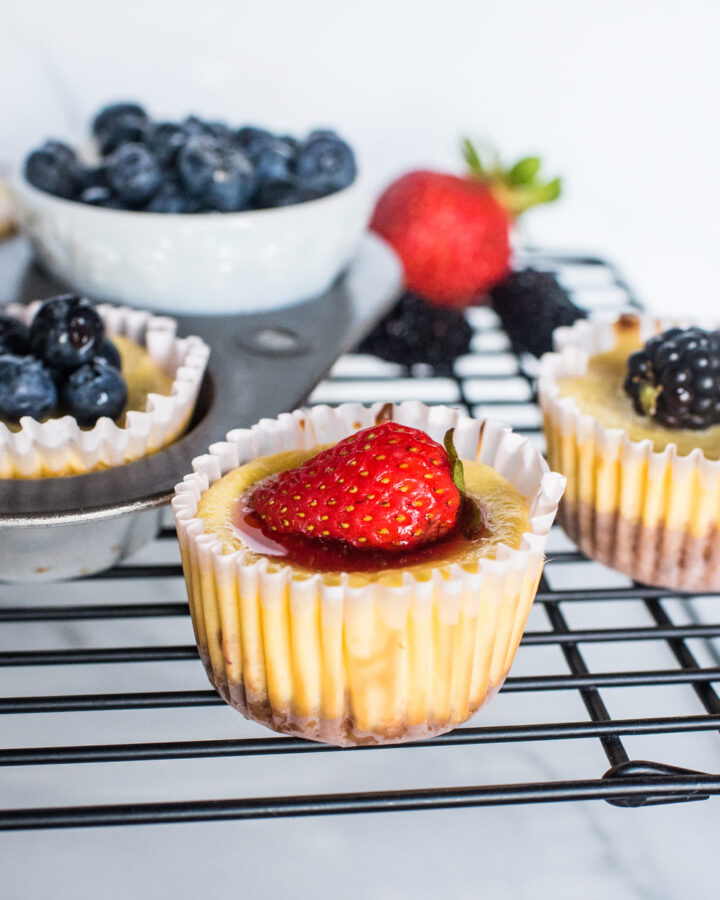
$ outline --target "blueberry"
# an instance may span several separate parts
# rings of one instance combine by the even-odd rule
[[[357,172],[354,154],[350,146],[336,136],[325,133],[312,135],[299,147],[296,163],[296,173],[305,185],[323,195],[340,190],[353,182]]]
[[[110,365],[121,371],[122,367],[121,356],[115,344],[110,339],[106,337],[96,354],[95,358],[98,359],[100,358],[105,360]]]
[[[252,163],[244,153],[232,147],[226,146],[214,139],[203,135],[197,135],[190,138],[179,154],[178,165],[181,177],[189,192],[199,200],[204,208],[222,211],[234,211],[246,208],[255,183]]]
[[[29,329],[22,322],[15,318],[6,314],[0,313],[0,354],[5,354],[24,355],[30,353],[29,338]]]
[[[101,318],[87,299],[71,294],[54,297],[45,301],[36,314],[30,326],[30,345],[33,353],[54,370],[63,371],[73,370],[92,358],[105,339],[105,329]]]
[[[107,167],[103,164],[92,167],[86,167],[81,169],[82,189],[97,187],[107,187]]]
[[[80,202],[91,205],[107,207],[114,197],[112,190],[108,187],[102,186],[92,186],[85,189],[81,194],[79,198]]]
[[[130,118],[147,123],[149,120],[146,112],[140,105],[130,102],[121,102],[108,105],[102,108],[93,120],[92,127],[93,134],[97,136],[104,132],[113,130],[116,125]]]
[[[63,142],[52,139],[49,139],[44,142],[43,147],[54,155],[58,161],[62,162],[67,165],[78,165],[77,156],[75,150]]]
[[[82,172],[73,151],[66,145],[56,141],[48,141],[38,149],[31,152],[26,159],[24,172],[27,179],[31,184],[41,190],[66,199],[72,199],[76,196],[82,185]]]
[[[123,201],[113,193],[103,201],[99,205],[103,208],[119,210],[128,210],[128,204]]]
[[[300,145],[300,141],[292,135],[286,134],[280,136],[278,139],[289,146],[293,153],[297,153],[296,152]]]
[[[120,199],[131,205],[139,205],[147,201],[159,187],[162,177],[160,166],[150,151],[140,144],[125,144],[117,149],[108,162],[108,181]]]
[[[243,150],[252,158],[256,156],[263,149],[273,143],[275,137],[270,131],[252,126],[246,126],[237,130],[234,135],[234,142],[239,148]]]
[[[259,209],[281,207],[292,205],[315,199],[318,195],[293,178],[289,178],[265,181],[258,189],[253,200],[254,208]]]
[[[29,416],[39,421],[45,418],[55,406],[57,401],[57,391],[50,372],[40,361],[30,356],[5,355],[0,356],[0,416],[12,422],[18,422],[22,416]]]
[[[288,176],[294,157],[294,149],[286,142],[275,137],[271,142],[265,145],[255,154],[251,156],[255,169],[257,181],[284,179]]]
[[[180,125],[169,122],[157,122],[150,125],[145,141],[145,145],[154,155],[162,167],[168,167],[173,165],[179,151],[187,140],[188,132]]]
[[[200,211],[200,204],[194,197],[190,196],[182,184],[175,178],[167,178],[160,186],[148,204],[144,207],[148,212],[163,213],[187,213]]]
[[[314,129],[307,135],[306,142],[307,142],[320,137],[335,139],[339,139],[337,132],[331,129]]]
[[[138,143],[143,141],[149,122],[148,116],[142,108],[136,104],[128,103],[120,103],[108,106],[96,117],[93,123],[93,131],[97,139],[101,154],[105,156],[113,152],[118,148],[128,143]]]
[[[187,137],[200,135],[214,138],[219,141],[226,143],[230,143],[232,136],[232,131],[225,123],[218,121],[211,121],[203,120],[196,116],[191,115],[184,120],[182,126]]]
[[[66,412],[76,418],[81,426],[93,426],[103,415],[113,419],[119,418],[127,401],[127,387],[121,372],[101,357],[96,358],[78,368],[67,377],[60,387],[60,398],[62,406]]]
[[[146,126],[140,124],[135,120],[131,120],[120,124],[111,131],[105,132],[98,138],[100,153],[102,157],[107,157],[122,146],[129,144],[139,144],[143,143],[146,137]]]

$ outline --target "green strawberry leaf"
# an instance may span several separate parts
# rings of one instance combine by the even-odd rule
[[[552,202],[560,197],[562,190],[562,178],[556,177],[540,187],[537,194],[536,193],[538,203],[547,202]]]
[[[463,535],[466,539],[470,540],[480,535],[486,526],[485,510],[483,505],[467,494],[463,494],[458,513],[458,520],[460,529]]]
[[[482,178],[485,174],[482,162],[478,152],[474,144],[467,138],[463,138],[462,145],[463,156],[471,172],[475,177]]]
[[[453,441],[454,427],[446,432],[443,442],[450,462],[452,480],[460,492],[461,498],[457,519],[458,524],[463,535],[469,540],[480,534],[486,526],[484,506],[467,493],[465,483],[463,463],[459,457]]]
[[[541,165],[541,160],[537,157],[526,157],[519,160],[510,170],[507,174],[507,183],[513,185],[523,185],[530,184],[538,173]]]
[[[443,442],[450,463],[452,480],[462,495],[465,492],[464,468],[453,442],[454,428],[450,428],[445,434]]]

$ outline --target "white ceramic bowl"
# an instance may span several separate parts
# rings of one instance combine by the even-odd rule
[[[232,213],[164,214],[105,209],[62,199],[34,188],[20,175],[11,182],[21,224],[45,268],[72,288],[90,297],[171,312],[226,314],[267,310],[299,303],[324,292],[352,257],[370,216],[372,199],[359,177],[346,189],[319,199],[276,209]]]

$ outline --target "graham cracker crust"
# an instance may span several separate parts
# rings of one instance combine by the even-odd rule
[[[245,718],[257,722],[278,733],[342,747],[405,743],[415,741],[425,740],[453,730],[461,723],[456,722],[426,723],[412,725],[403,720],[399,720],[380,729],[370,732],[358,729],[350,710],[345,716],[334,719],[310,718],[299,717],[290,713],[273,709],[267,697],[253,696],[247,692],[243,683],[233,684],[214,673],[207,651],[200,646],[199,651],[209,680],[225,702],[241,713]],[[505,676],[498,684],[490,686],[482,701],[470,709],[468,719],[496,695],[505,680]]]
[[[635,520],[628,520],[617,513],[600,513],[587,503],[569,504],[563,500],[558,515],[559,523],[587,556],[619,571],[642,583],[654,586],[693,592],[714,592],[720,590],[720,535],[715,527],[700,539],[686,532],[666,528],[661,524],[650,528]]]

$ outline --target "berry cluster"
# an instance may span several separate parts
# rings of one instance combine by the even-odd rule
[[[121,371],[121,360],[117,348],[106,336],[103,321],[88,300],[69,293],[44,301],[28,327],[14,317],[0,313],[0,417],[15,424],[25,415],[40,421],[54,413],[65,413],[75,417],[81,426],[91,426],[101,417],[118,418],[127,402],[127,387]]]
[[[432,367],[436,374],[451,374],[455,359],[469,351],[472,330],[462,310],[450,307],[436,305],[415,294],[405,293],[394,307],[375,327],[359,345],[358,352],[371,354],[389,362],[397,362],[408,368],[416,364],[424,364]]]
[[[49,140],[29,154],[25,162],[25,177],[37,188],[63,198],[102,207],[163,213],[227,212],[286,206],[322,197],[347,187],[357,177],[353,149],[332,130],[314,130],[303,140],[248,126],[235,129],[222,122],[206,121],[192,115],[179,123],[151,120],[144,109],[135,103],[118,103],[105,107],[94,119],[92,127],[100,162],[92,167],[84,164],[73,149],[59,141]]]
[[[552,334],[556,328],[573,324],[577,319],[586,317],[586,312],[575,305],[552,273],[538,271],[532,268],[512,272],[504,281],[491,289],[489,293],[491,304],[510,340],[513,350],[517,353],[529,353],[537,357],[552,350]]]
[[[720,422],[720,332],[708,332],[698,327],[685,329],[672,328],[649,339],[643,349],[630,355],[624,389],[631,398],[636,412],[654,419],[666,428],[704,429]]]

